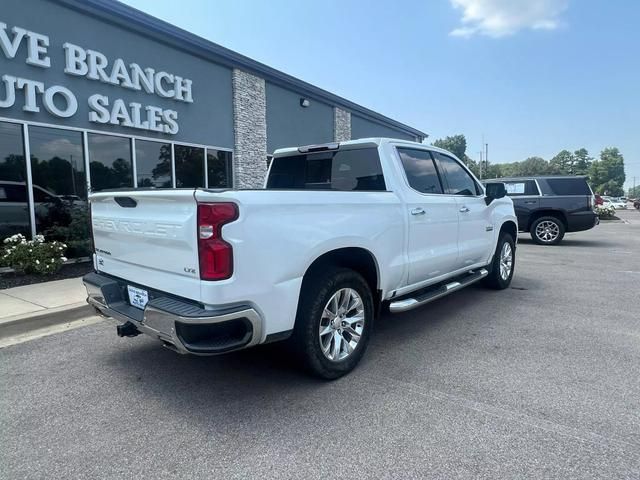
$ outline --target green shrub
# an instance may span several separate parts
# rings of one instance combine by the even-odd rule
[[[74,258],[88,256],[92,254],[90,235],[90,230],[89,211],[87,207],[79,206],[68,207],[68,215],[70,220],[65,224],[54,223],[43,232],[48,238],[63,242],[68,246],[66,252],[69,257]]]
[[[7,238],[3,242],[4,250],[0,256],[3,265],[13,268],[16,272],[23,273],[52,274],[58,271],[63,264],[67,260],[64,256],[65,250],[67,246],[64,243],[55,241],[51,242],[45,242],[44,236],[37,234],[33,240],[28,240],[21,234],[17,234]]]

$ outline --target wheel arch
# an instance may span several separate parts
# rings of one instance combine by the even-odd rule
[[[380,269],[377,260],[373,253],[365,248],[361,247],[344,247],[331,250],[324,253],[311,262],[303,276],[301,294],[305,287],[305,283],[319,271],[329,266],[339,267],[352,269],[362,275],[369,287],[374,298],[374,303],[376,310],[376,315],[379,311],[379,307],[382,296],[381,286]]]
[[[498,238],[504,233],[509,233],[512,237],[515,243],[517,240],[518,228],[517,223],[511,220],[506,220],[501,226],[499,231]]]

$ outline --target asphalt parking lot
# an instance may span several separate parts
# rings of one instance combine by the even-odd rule
[[[9,479],[136,478],[567,478],[640,478],[640,226],[640,212],[633,210],[620,214],[629,223],[607,223],[587,232],[568,235],[560,247],[540,247],[521,234],[513,288],[498,293],[474,286],[407,314],[382,317],[363,363],[351,375],[329,384],[304,375],[277,344],[219,357],[182,357],[143,337],[119,339],[112,324],[106,322],[0,349],[0,477]]]

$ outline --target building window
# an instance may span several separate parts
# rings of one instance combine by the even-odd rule
[[[205,148],[177,145],[175,145],[174,149],[175,155],[175,165],[176,187],[181,188],[196,187],[204,187],[204,162]]]
[[[92,190],[97,191],[105,189],[120,188],[133,188],[131,144],[130,139],[122,137],[89,133],[88,136],[88,144],[90,164],[91,182]]]
[[[0,239],[19,233],[29,237],[31,233],[29,210],[28,205],[25,158],[23,144],[22,125],[4,122],[0,122]]]
[[[85,165],[82,136],[80,132],[45,127],[29,126],[29,135],[36,233],[44,235],[47,240],[58,240],[68,244],[67,254],[72,257],[87,256],[90,252],[88,210]]]
[[[231,152],[212,149],[207,148],[207,172],[208,188],[228,188],[232,187],[232,156]]]
[[[173,184],[172,181],[171,156],[171,145],[168,143],[163,143],[151,141],[136,140],[135,144],[136,156],[136,164],[137,186],[140,187],[171,188]]]

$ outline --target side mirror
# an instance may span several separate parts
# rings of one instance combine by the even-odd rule
[[[499,199],[505,197],[507,193],[506,190],[505,184],[501,182],[490,182],[485,185],[486,194],[485,201],[488,206],[493,200]]]

